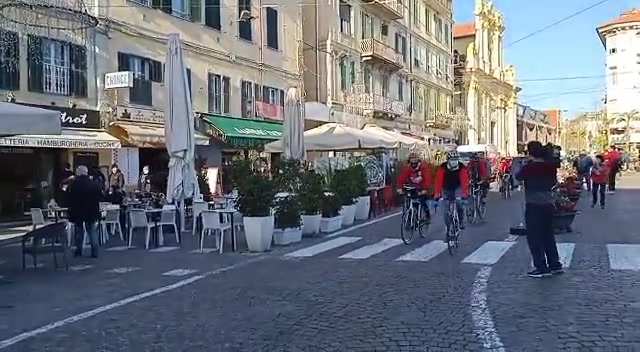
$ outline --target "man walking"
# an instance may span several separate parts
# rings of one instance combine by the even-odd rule
[[[527,149],[531,160],[516,174],[516,179],[524,182],[525,200],[525,218],[527,241],[533,260],[535,269],[526,274],[530,277],[535,278],[549,277],[553,274],[559,274],[563,272],[555,240],[553,225],[554,201],[552,189],[556,182],[556,167],[545,159],[549,157],[547,151],[539,141],[528,142]]]
[[[68,191],[69,197],[69,220],[74,224],[75,232],[75,242],[76,248],[74,256],[82,256],[83,242],[85,231],[90,241],[91,247],[91,257],[98,258],[98,244],[97,223],[100,218],[100,208],[99,204],[101,196],[101,189],[99,185],[88,176],[88,168],[82,165],[77,167],[76,172],[76,177],[73,182],[69,185]]]

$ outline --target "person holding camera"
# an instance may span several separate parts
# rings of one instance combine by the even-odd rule
[[[525,206],[525,220],[527,235],[527,242],[532,256],[535,269],[527,273],[530,278],[543,278],[562,273],[563,269],[559,257],[553,229],[554,201],[552,190],[557,180],[557,166],[554,153],[550,153],[549,148],[544,146],[538,141],[532,141],[527,144],[527,149],[529,156],[529,160],[515,176],[517,180],[524,182]]]

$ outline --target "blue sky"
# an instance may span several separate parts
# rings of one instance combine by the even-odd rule
[[[605,52],[595,30],[598,25],[618,16],[623,10],[640,6],[640,0],[610,0],[592,9],[520,42],[510,45],[509,44],[542,28],[598,2],[597,0],[494,0],[494,5],[503,15],[506,27],[504,43],[506,63],[516,66],[516,80],[525,80],[517,83],[522,89],[519,95],[520,102],[537,109],[554,108],[568,110],[564,115],[569,117],[583,111],[595,108],[603,96]],[[454,0],[454,21],[459,22],[473,21],[474,0]],[[526,80],[551,78],[572,77],[578,76],[600,76],[586,79],[548,81],[544,82],[526,82]]]

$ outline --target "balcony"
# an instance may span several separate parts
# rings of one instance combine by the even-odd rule
[[[351,48],[357,50],[357,41],[353,36],[346,33],[344,33],[339,30],[334,30],[332,34],[332,40],[346,47]]]
[[[428,0],[427,4],[429,5],[435,10],[443,15],[446,15],[451,14],[452,10],[452,0]]]
[[[428,125],[439,126],[439,127],[450,126],[454,118],[453,114],[437,112],[427,112],[425,117],[425,121]]]
[[[401,54],[396,52],[393,48],[373,38],[369,38],[360,40],[360,46],[361,56],[363,61],[370,61],[370,62],[396,71],[404,68],[403,58]]]
[[[380,95],[367,93],[360,94],[360,102],[362,107],[365,112],[373,114],[375,118],[393,119],[404,114],[405,110],[404,103],[400,101]]]
[[[363,0],[363,2],[369,10],[379,15],[382,19],[389,20],[389,21],[402,19],[404,16],[404,9],[400,1],[396,0]]]

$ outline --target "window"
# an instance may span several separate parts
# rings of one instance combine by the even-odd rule
[[[340,90],[344,92],[348,92],[348,84],[347,80],[348,74],[347,58],[346,57],[342,57],[339,62],[340,80]]]
[[[402,54],[403,58],[403,62],[406,62],[407,50],[407,44],[406,37],[405,37],[398,33],[396,33],[395,36],[395,51],[398,53]]]
[[[372,38],[374,37],[373,32],[373,18],[369,15],[363,12],[362,13],[362,17],[361,21],[362,31],[361,36],[362,34],[362,39],[367,39]]]
[[[204,25],[217,30],[221,30],[221,19],[220,4],[220,0],[204,0],[205,5],[204,14]]]
[[[436,38],[439,42],[443,42],[442,38],[443,36],[443,23],[441,18],[437,16],[434,12],[433,17],[435,29],[435,36]]]
[[[403,79],[399,77],[398,80],[398,89],[397,94],[399,102],[400,101],[404,101],[404,84]]]
[[[369,94],[372,92],[372,69],[370,65],[371,64],[364,64],[363,67],[363,77],[365,92]]]
[[[353,36],[352,29],[352,20],[351,22],[352,14],[352,9],[350,5],[341,0],[339,6],[340,28],[341,32],[350,36]]]
[[[82,97],[87,97],[87,59],[86,48],[78,45],[56,40],[35,36],[28,36],[28,87],[29,91],[52,94]]]
[[[222,76],[217,74],[208,73],[207,80],[208,108],[208,112],[218,114],[230,114],[230,78],[226,76]]]
[[[426,7],[425,10],[425,24],[427,33],[432,34],[433,26],[431,22],[431,17],[428,9]]]
[[[618,72],[616,71],[612,71],[611,74],[611,84],[613,85],[617,85],[618,83]]]
[[[381,78],[382,78],[382,96],[387,97],[389,96],[389,82],[390,78],[389,75],[385,74],[383,74]]]
[[[443,26],[444,31],[443,38],[445,46],[450,47],[451,38],[450,29],[451,25],[449,23],[445,23]]]
[[[278,15],[278,11],[270,6],[265,9],[266,15],[266,37],[267,47],[278,50],[279,48],[279,42],[278,38],[279,34]]]
[[[242,20],[238,21],[238,36],[242,39],[249,41],[252,41],[252,22],[251,18],[246,20]],[[238,15],[240,19],[244,11],[251,13],[251,0],[238,0]]]
[[[129,88],[129,103],[148,106],[153,106],[152,82],[162,83],[163,79],[163,66],[161,62],[154,60],[120,52],[118,54],[118,71],[130,71],[134,73],[133,87]]]
[[[191,12],[192,8],[190,2],[192,0],[151,0],[151,7],[155,9],[161,10],[161,11],[174,16],[187,19],[190,19]],[[142,3],[144,5],[148,5],[149,0],[145,0],[137,1],[134,2]],[[193,0],[195,2],[199,0]],[[196,7],[199,9],[199,6]]]
[[[241,117],[251,118],[255,118],[254,104],[255,100],[254,93],[254,86],[252,82],[246,81],[243,80],[241,84]],[[260,89],[256,89],[256,95],[258,90]]]
[[[14,32],[0,30],[0,37],[3,41],[3,44],[0,48],[0,89],[5,90],[20,90],[20,63],[19,40],[18,34]]]
[[[278,105],[284,108],[284,100],[285,94],[284,90],[272,87],[266,86],[262,86],[262,102],[273,105]]]

